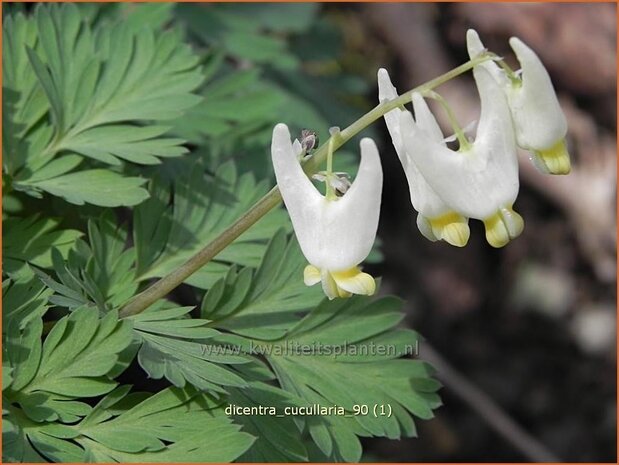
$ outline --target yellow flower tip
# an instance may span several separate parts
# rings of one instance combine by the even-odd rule
[[[443,228],[442,233],[440,237],[448,243],[454,246],[459,247],[464,247],[467,243],[469,239],[470,235],[470,230],[468,224],[464,223],[451,223]]]
[[[306,286],[312,286],[316,284],[321,281],[321,273],[319,269],[312,265],[307,265],[304,270],[304,282]]]
[[[376,286],[374,278],[369,274],[361,272],[360,267],[354,267],[347,270],[336,272],[330,272],[337,285],[340,290],[348,294],[346,297],[350,297],[351,294],[368,295],[373,295],[376,290]]]
[[[360,267],[353,267],[347,270],[335,272],[327,270],[321,270],[312,265],[307,265],[304,270],[304,282],[307,286],[311,286],[321,282],[324,293],[331,300],[338,298],[346,298],[350,297],[354,294],[365,295],[369,296],[374,294],[376,290],[376,284],[374,279],[371,275],[361,272]]]
[[[332,276],[330,272],[324,269],[321,273],[321,278],[323,291],[330,301],[340,296],[341,292]]]
[[[468,242],[470,235],[470,231],[467,219],[460,215],[454,212],[449,212],[439,217],[428,219],[434,235],[437,239],[443,240],[452,245],[458,247],[464,247]]]
[[[542,169],[549,174],[558,175],[565,175],[570,173],[571,169],[570,157],[564,138],[550,148],[545,150],[538,150],[534,151],[534,155],[535,159]]]
[[[524,228],[524,222],[521,216],[510,207],[502,208],[493,215],[483,221],[485,226],[486,234],[486,239],[491,246],[498,248],[505,246],[510,240],[514,239],[520,235]]]
[[[489,219],[484,221],[486,232],[486,238],[489,244],[496,248],[500,248],[506,245],[510,240],[509,236],[505,227],[498,217],[495,215]]]

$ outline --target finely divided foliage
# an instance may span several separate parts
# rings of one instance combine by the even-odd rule
[[[274,209],[192,276],[180,288],[136,315],[118,317],[124,305],[154,280],[172,272],[244,214],[273,184],[267,148],[274,123],[284,120],[297,129],[308,126],[324,132],[333,122],[348,123],[359,111],[336,100],[335,95],[365,93],[364,81],[350,75],[324,76],[307,74],[300,65],[303,60],[332,60],[337,54],[337,29],[319,18],[316,5],[49,4],[32,7],[7,6],[3,24],[3,460],[17,462],[112,462],[359,461],[362,456],[361,437],[397,438],[416,435],[414,418],[428,419],[440,402],[431,367],[407,354],[420,338],[415,332],[396,328],[402,318],[401,302],[391,297],[326,301],[318,288],[303,285],[304,259],[283,208]],[[344,407],[346,415],[277,416],[225,411],[227,407],[275,407],[278,411],[315,405]],[[289,348],[300,345],[327,346],[332,353],[298,354]],[[372,416],[373,405],[389,406],[391,416]],[[370,407],[368,415],[354,415],[355,405]]]
[[[125,176],[106,166],[117,167],[124,161],[144,165],[160,163],[161,158],[179,156],[186,152],[182,139],[163,136],[170,128],[152,123],[174,119],[202,99],[193,92],[203,80],[198,57],[182,42],[179,32],[172,30],[157,34],[148,28],[138,28],[123,22],[102,25],[93,31],[76,5],[68,4],[61,7],[39,6],[31,18],[20,14],[7,16],[4,26],[4,85],[8,92],[4,131],[18,143],[5,139],[5,171],[12,179],[12,187],[38,197],[45,192],[79,205],[86,203],[108,207],[136,205],[148,197],[143,178]]]

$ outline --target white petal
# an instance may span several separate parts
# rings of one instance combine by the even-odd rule
[[[508,106],[503,92],[487,71],[481,68],[475,68],[474,73],[481,100],[481,115],[476,139],[470,150],[455,152],[433,140],[415,124],[411,117],[406,115],[401,115],[401,124],[412,129],[404,133],[404,144],[408,153],[412,154],[414,161],[424,177],[440,197],[455,210],[465,216],[480,219],[490,217],[499,207],[513,204],[518,192],[518,177],[514,135]]]
[[[298,139],[295,139],[292,145],[292,148],[293,152],[299,156],[303,153],[303,149],[301,144]]]
[[[397,108],[385,114],[384,118],[394,146],[406,175],[409,187],[411,202],[416,211],[430,217],[439,216],[450,210],[427,183],[415,165],[411,161],[411,155],[406,152],[402,140],[402,132],[407,128],[401,127],[400,115],[404,113],[411,114],[407,111]],[[418,110],[424,126],[440,140],[443,138],[440,128],[420,94],[413,94],[412,99],[416,114]],[[378,72],[379,99],[380,103],[398,98],[398,92],[392,83],[386,70],[382,68]]]
[[[405,145],[406,156],[409,161],[406,166],[403,165],[409,186],[411,202],[413,206],[422,216],[430,218],[439,217],[452,210],[445,202],[442,197],[438,195],[434,188],[428,183],[415,162],[416,158],[414,151],[409,147]],[[417,101],[415,105],[416,98],[414,94],[413,98],[416,114],[419,114],[426,127],[431,128],[430,119],[433,120],[436,127],[433,135],[423,131],[428,140],[444,147],[442,140],[442,133],[429,109],[421,97],[416,95],[423,103]],[[401,112],[400,119],[400,127],[405,140],[406,136],[416,129],[412,127],[415,123],[410,111]],[[426,232],[418,222],[417,224],[422,234],[430,239]],[[428,115],[424,114],[427,110]]]
[[[291,142],[289,130],[285,124],[279,124],[274,127],[271,150],[273,166],[279,189],[293,225],[299,244],[309,262],[315,265],[308,256],[316,241],[316,237],[321,230],[316,223],[316,217],[326,200],[316,189],[302,169],[299,160]]]
[[[292,222],[300,246],[309,263],[321,270],[339,271],[352,268],[365,259],[371,250],[377,230],[382,190],[382,171],[378,151],[373,141],[366,138],[361,141],[361,162],[357,177],[344,196],[336,200],[328,200],[318,192],[301,168],[299,161],[293,151],[288,128],[282,124],[278,124],[274,130],[272,144],[272,158],[278,185]]]
[[[310,262],[320,268],[325,268],[331,271],[340,271],[349,269],[363,261],[369,253],[374,242],[378,225],[381,200],[383,179],[380,159],[376,145],[370,138],[363,138],[360,143],[361,151],[361,161],[357,175],[351,186],[344,196],[334,201],[327,201],[322,211],[322,216],[319,221],[323,229],[321,236],[320,251],[320,256],[315,258],[319,263]]]
[[[419,213],[417,216],[416,221],[417,227],[424,237],[432,242],[436,242],[438,239],[434,233],[428,218]]]
[[[402,141],[400,129],[399,116],[404,110],[397,108],[390,111],[384,115],[384,119],[392,140],[395,149],[400,161],[405,169],[408,162],[404,149],[402,145]],[[398,94],[390,79],[389,75],[386,69],[380,68],[377,75],[379,100],[380,103],[390,101],[398,97]]]
[[[407,151],[412,157],[414,163],[418,168],[423,177],[438,195],[454,208],[458,209],[457,203],[452,200],[457,199],[461,174],[467,176],[464,156],[454,152],[429,136],[426,132],[421,131],[410,114],[406,113],[401,115],[401,126],[406,129],[403,134],[403,141]]]
[[[412,98],[413,107],[415,115],[415,120],[417,125],[421,130],[426,132],[431,139],[438,142],[443,141],[444,136],[436,119],[429,108],[424,98],[418,93],[413,93]]]
[[[469,29],[466,34],[467,48],[470,59],[473,59],[486,50],[485,47],[481,41],[477,32],[473,29]],[[504,71],[493,61],[487,61],[479,65],[488,71],[497,82],[497,83],[503,87],[507,87],[510,83],[509,79]]]
[[[534,51],[517,38],[511,38],[509,42],[519,61],[522,69],[522,85],[518,87],[513,87],[508,95],[516,129],[518,144],[522,147],[529,150],[543,150],[548,149],[564,138],[567,131],[567,124],[548,73],[541,61]]]
[[[487,168],[503,168],[503,175],[509,175],[517,178],[518,174],[517,168],[516,145],[513,125],[510,110],[504,92],[484,68],[474,68],[473,73],[479,93],[481,110],[474,147],[479,157],[485,159],[485,163],[490,163],[491,167]],[[480,168],[486,168],[484,163]]]

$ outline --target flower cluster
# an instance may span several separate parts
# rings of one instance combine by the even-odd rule
[[[502,247],[521,233],[524,226],[523,218],[512,209],[519,190],[517,147],[530,151],[533,163],[545,174],[567,174],[571,168],[565,142],[567,125],[548,74],[537,55],[519,39],[513,37],[509,42],[521,66],[515,73],[499,59],[480,60],[473,73],[481,103],[481,112],[475,138],[470,140],[458,125],[445,101],[433,91],[410,94],[414,115],[402,106],[383,113],[394,147],[408,180],[411,203],[418,213],[417,225],[422,234],[431,241],[443,240],[458,247],[466,246],[470,233],[468,222],[470,218],[484,221],[487,242],[494,247]],[[351,183],[340,173],[332,173],[329,167],[314,178],[327,183],[326,195],[320,194],[303,170],[301,163],[307,151],[299,141],[292,142],[287,126],[278,123],[273,132],[272,160],[281,195],[290,215],[299,244],[309,263],[304,272],[305,284],[312,285],[321,282],[325,293],[330,299],[358,294],[371,295],[375,290],[374,279],[358,267],[371,251],[377,230],[382,188],[382,169],[376,145],[368,138],[361,140],[361,162],[356,179]],[[424,98],[435,98],[446,107],[459,145],[459,150],[451,150],[437,122]],[[386,70],[380,69],[378,73],[379,102],[384,106],[399,98]],[[488,54],[475,31],[470,29],[467,33],[467,48],[472,60]],[[333,156],[330,144],[328,156]]]

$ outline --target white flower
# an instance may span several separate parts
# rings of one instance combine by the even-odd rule
[[[523,228],[523,220],[512,208],[519,189],[518,169],[514,131],[509,108],[503,91],[489,73],[484,68],[476,67],[473,71],[481,101],[481,113],[475,141],[455,152],[438,142],[424,131],[407,111],[399,115],[404,146],[413,159],[419,170],[430,185],[446,204],[464,216],[481,220],[485,223],[487,241],[494,247],[501,247],[521,233]]]
[[[565,142],[567,127],[565,116],[560,106],[548,72],[535,52],[518,38],[512,37],[509,42],[522,68],[515,73],[509,73],[492,61],[485,62],[481,66],[488,70],[503,89],[507,97],[514,123],[518,145],[531,153],[533,162],[543,172],[553,174],[567,174],[570,170],[570,161]],[[467,33],[467,47],[470,58],[474,58],[485,50],[476,31],[471,29]]]
[[[385,114],[384,118],[394,146],[407,178],[410,194],[411,203],[418,213],[417,220],[417,225],[422,234],[431,241],[444,240],[453,245],[461,247],[467,244],[470,234],[468,219],[453,211],[428,184],[417,167],[412,156],[403,145],[400,117],[403,113],[411,114],[403,108],[397,108]],[[413,104],[418,127],[434,142],[444,145],[442,132],[424,100],[420,95],[413,95]],[[387,70],[381,68],[378,72],[379,103],[393,100],[399,96],[391,81]]]
[[[325,294],[331,299],[338,297],[348,297],[352,294],[372,295],[375,291],[375,281],[369,274],[361,272],[358,266],[368,255],[375,240],[378,224],[382,187],[382,169],[377,148],[371,139],[365,138],[361,140],[361,161],[356,178],[343,196],[328,199],[316,189],[303,170],[291,142],[289,130],[285,124],[279,124],[274,127],[271,147],[273,164],[278,186],[294,227],[295,233],[303,253],[310,264],[304,270],[305,285],[314,285],[321,281]]]

